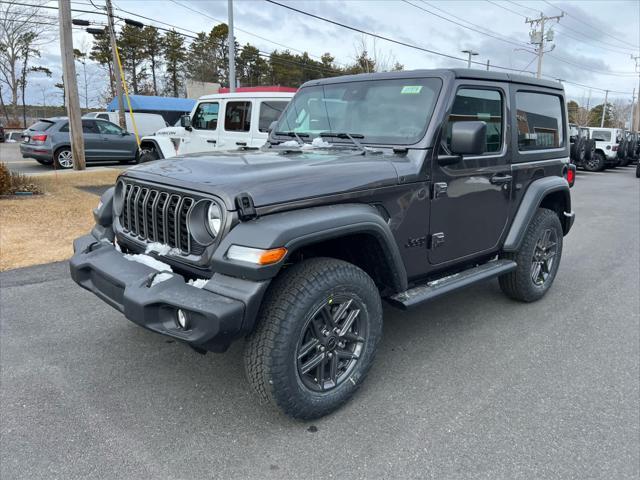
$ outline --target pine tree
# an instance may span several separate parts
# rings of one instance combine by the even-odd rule
[[[93,36],[93,44],[89,54],[89,58],[107,69],[109,74],[109,81],[111,96],[115,98],[115,88],[111,46],[109,37],[106,33],[104,34]]]
[[[166,86],[169,93],[175,97],[179,96],[183,84],[185,64],[187,57],[186,50],[184,44],[184,38],[176,31],[166,32],[162,39],[162,43],[165,66]]]
[[[121,60],[127,81],[130,85],[133,94],[139,93],[147,76],[145,65],[145,42],[140,29],[134,26],[126,25],[122,29],[118,41],[118,47],[120,51]]]
[[[163,49],[162,36],[157,28],[151,26],[147,26],[140,32],[143,39],[143,45],[142,49],[144,55],[148,61],[151,73],[153,94],[158,96],[158,83],[157,74],[162,62]]]

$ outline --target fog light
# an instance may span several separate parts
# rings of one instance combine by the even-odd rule
[[[184,330],[187,330],[188,326],[188,316],[186,312],[181,309],[177,309],[177,322],[178,326]]]

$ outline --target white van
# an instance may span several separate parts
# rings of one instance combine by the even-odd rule
[[[206,152],[217,150],[231,150],[241,148],[258,148],[266,142],[268,135],[268,129],[272,122],[276,121],[293,96],[294,92],[250,92],[227,93],[207,95],[199,98],[190,115],[182,117],[180,126],[167,127],[158,131],[152,136],[145,136],[141,141],[141,161],[146,161],[163,158],[169,158],[190,153]]]
[[[147,135],[152,135],[159,130],[167,127],[167,124],[161,115],[148,113],[133,112],[134,117],[139,137]],[[92,112],[83,116],[86,118],[98,118],[107,120],[119,126],[119,115],[117,111],[115,112]],[[131,116],[129,112],[125,112],[126,130],[131,133],[135,133],[131,119]]]

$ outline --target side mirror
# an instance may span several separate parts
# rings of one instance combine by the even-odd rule
[[[191,120],[189,115],[184,115],[180,117],[180,126],[186,128],[191,128]]]
[[[453,154],[462,155],[481,155],[485,153],[486,149],[486,123],[483,121],[460,121],[453,123],[452,127],[451,142],[451,150]]]
[[[273,121],[269,126],[267,131],[269,134],[274,130],[277,125],[278,122],[277,121]]]

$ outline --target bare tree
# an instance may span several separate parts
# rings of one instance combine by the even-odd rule
[[[27,82],[27,76],[30,71],[28,64],[29,60],[39,56],[39,47],[43,40],[43,35],[55,22],[46,22],[37,6],[25,8],[24,3],[13,0],[7,0],[0,5],[0,84],[6,85],[8,90],[12,117],[17,119],[19,92],[23,90],[23,98]]]
[[[615,98],[610,102],[613,107],[613,122],[617,128],[624,128],[626,123],[630,120],[632,104],[628,99],[619,98]]]

